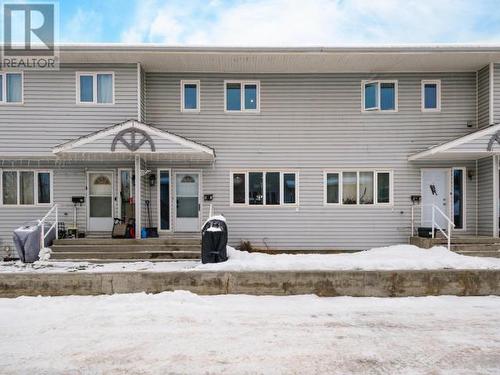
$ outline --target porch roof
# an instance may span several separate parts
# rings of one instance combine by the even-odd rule
[[[425,150],[409,156],[408,161],[431,160],[477,160],[486,157],[500,154],[500,124],[494,124],[461,137],[455,139],[432,147]]]
[[[215,158],[215,150],[207,146],[188,139],[135,120],[128,120],[123,122],[83,136],[68,142],[55,146],[52,150],[53,154],[60,158],[74,160],[125,160],[132,159],[138,155],[147,160],[202,162],[213,162]]]

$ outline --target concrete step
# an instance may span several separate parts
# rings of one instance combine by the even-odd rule
[[[468,256],[487,257],[500,258],[500,251],[470,251],[464,250],[466,251],[455,251],[459,254]]]
[[[66,260],[71,259],[114,259],[115,261],[119,261],[127,259],[143,259],[147,260],[164,259],[199,259],[202,254],[198,251],[158,251],[150,252],[146,251],[124,252],[106,252],[101,251],[97,252],[56,252],[52,253],[50,259],[62,259]]]
[[[66,259],[52,259],[48,260],[53,263],[61,263],[65,262],[76,263],[84,262],[100,264],[103,263],[125,263],[148,262],[180,262],[184,261],[191,262],[196,261],[196,259],[181,259],[183,258],[175,259],[151,259],[147,258],[127,259],[96,259],[88,258],[74,259],[70,258]]]
[[[99,239],[95,238],[73,239],[59,239],[54,241],[55,245],[105,245],[140,244],[163,244],[167,245],[172,244],[201,244],[201,237],[193,238],[194,237],[184,238],[170,238],[159,238],[137,239],[121,239],[103,238]]]
[[[500,244],[484,244],[478,243],[480,244],[452,244],[451,246],[451,250],[454,251],[500,251]]]
[[[201,244],[175,244],[171,245],[159,244],[126,244],[118,245],[114,244],[110,245],[101,245],[97,244],[87,245],[78,243],[73,245],[52,245],[51,249],[54,253],[59,252],[118,252],[116,253],[125,252],[145,252],[168,251],[172,252],[181,251],[194,251],[201,252]]]
[[[500,238],[486,237],[464,237],[466,238],[454,237],[452,236],[451,240],[451,244],[496,244],[500,245]],[[431,243],[436,244],[447,244],[447,239],[436,238],[434,239],[429,239]]]

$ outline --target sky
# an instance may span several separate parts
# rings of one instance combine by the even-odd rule
[[[245,0],[59,0],[60,24],[60,41],[66,43],[158,43],[170,45],[223,46],[328,46],[362,44],[453,43],[500,43],[500,0]]]

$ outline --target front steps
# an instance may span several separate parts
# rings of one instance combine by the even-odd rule
[[[481,236],[452,236],[451,241],[451,251],[464,255],[472,256],[491,257],[500,258],[500,238]],[[446,238],[436,238],[410,237],[410,244],[412,244],[422,248],[430,248],[434,246],[447,246],[447,242]]]
[[[190,237],[184,237],[180,238],[172,237],[167,238],[131,239],[114,239],[108,238],[65,239],[55,240],[51,247],[52,253],[50,259],[52,261],[108,263],[109,262],[126,262],[159,261],[163,262],[172,261],[183,261],[200,259],[201,253],[201,243],[200,238]]]

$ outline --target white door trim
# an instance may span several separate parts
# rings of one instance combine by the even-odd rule
[[[447,204],[447,210],[443,212],[451,219],[451,213],[452,213],[451,209],[452,187],[451,174],[452,168],[421,168],[420,176],[421,184],[420,188],[422,198],[420,218],[421,225],[423,226],[424,212],[423,192],[424,192],[423,180],[423,176],[425,171],[445,171],[448,175],[448,185]]]
[[[199,203],[198,218],[198,228],[197,232],[201,230],[201,222],[203,209],[202,188],[202,181],[203,183],[202,174],[202,170],[198,169],[184,169],[180,170],[174,170],[172,175],[173,177],[173,191],[174,193],[172,199],[173,205],[172,203],[173,211],[173,222],[171,226],[174,231],[178,231],[176,225],[177,227],[177,203],[176,205],[177,199],[177,182],[177,174],[184,173],[196,173],[199,175],[198,194]]]
[[[173,198],[173,190],[172,186],[174,182],[171,168],[163,168],[159,167],[161,168],[157,168],[157,223],[158,231],[166,233],[173,232],[173,222],[174,222],[172,214],[172,206],[174,201]],[[169,216],[170,223],[169,230],[161,229],[161,214],[160,191],[160,185],[161,181],[160,174],[163,170],[169,172],[169,177],[170,181],[169,186],[169,196],[170,200],[169,211]]]
[[[90,195],[89,174],[94,173],[111,173],[112,175],[111,183],[112,183],[111,189],[112,193],[111,202],[112,206],[111,208],[112,220],[114,220],[115,212],[115,203],[114,205],[115,197],[115,175],[114,170],[86,170],[86,211],[87,211],[86,216],[86,228],[87,232],[91,231],[89,226],[90,224],[90,198],[89,200]]]

